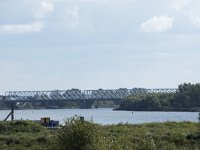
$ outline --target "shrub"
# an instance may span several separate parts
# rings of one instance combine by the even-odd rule
[[[100,126],[91,122],[85,121],[78,118],[72,118],[72,119],[67,121],[65,125],[60,131],[58,135],[58,149],[71,150],[92,150],[105,149],[104,139],[103,136]]]

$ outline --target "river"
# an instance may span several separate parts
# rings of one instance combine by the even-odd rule
[[[65,120],[70,118],[76,115],[81,116],[82,116],[87,120],[91,120],[96,123],[105,125],[109,124],[128,123],[133,124],[137,124],[153,122],[158,122],[175,121],[179,122],[184,121],[198,122],[198,117],[199,113],[197,112],[159,112],[131,111],[113,111],[112,108],[100,108],[98,109],[54,109],[32,110],[15,110],[14,115],[15,113],[15,119],[20,120],[38,120],[42,117],[49,117],[53,120],[58,120],[62,124],[64,124]],[[2,120],[8,115],[10,111],[8,110],[0,110],[0,119]]]

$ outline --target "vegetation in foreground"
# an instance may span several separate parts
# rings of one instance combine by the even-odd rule
[[[122,103],[119,108],[119,110],[139,111],[199,111],[200,113],[200,83],[194,84],[189,83],[186,83],[179,85],[178,90],[176,93],[154,93],[133,95],[126,98]]]
[[[83,121],[75,118],[66,122],[66,125],[60,129],[56,130],[49,130],[35,123],[22,121],[8,122],[0,122],[0,149],[3,150],[40,150],[38,149],[45,150],[180,150],[195,150],[193,149],[200,150],[200,123],[183,122],[181,123],[172,122],[160,123],[152,123],[137,125],[123,124],[102,126],[91,122]]]

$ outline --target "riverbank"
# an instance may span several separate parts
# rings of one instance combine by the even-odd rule
[[[6,122],[0,122],[0,150],[8,150],[6,149],[14,150],[21,149],[19,150],[45,149],[43,150],[62,149],[67,149],[71,150],[75,147],[81,149],[87,148],[88,150],[103,149],[115,150],[132,149],[140,150],[145,149],[159,149],[163,150],[174,149],[187,149],[191,150],[196,149],[200,149],[200,123],[184,122],[178,123],[174,122],[158,123],[150,123],[138,125],[123,124],[113,125],[101,125],[95,124],[91,122],[81,121],[77,119],[72,120],[67,122],[67,124],[58,130],[48,130],[42,126],[38,124],[31,122],[24,121]]]

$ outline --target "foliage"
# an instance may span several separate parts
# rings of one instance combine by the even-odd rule
[[[22,150],[33,149],[37,150],[42,149],[48,149],[48,147],[50,140],[50,132],[40,125],[36,123],[28,121],[15,121],[13,122],[0,122],[0,149],[3,150]]]
[[[0,134],[6,134],[12,132],[12,133],[19,132],[40,132],[47,129],[45,129],[45,128],[38,124],[33,123],[35,122],[27,121],[16,121],[12,122],[1,122],[0,125]]]
[[[185,83],[180,85],[179,85],[178,89],[179,89],[174,98],[171,102],[171,105],[175,108],[177,108],[181,110],[187,110],[189,109],[194,111],[197,110],[195,111],[200,111],[200,83],[194,84],[189,83]]]
[[[183,122],[181,123],[170,122],[162,123],[150,123],[138,125],[123,124],[102,126],[95,124],[91,122],[83,121],[78,118],[74,118],[71,120],[67,121],[65,126],[60,129],[56,130],[48,130],[41,126],[35,123],[31,122],[20,121],[12,122],[0,122],[1,131],[0,134],[0,149],[3,150],[71,150],[130,150],[171,150],[181,150],[179,149],[194,150],[192,149],[200,150],[200,123]]]
[[[85,121],[81,119],[76,118],[72,118],[71,120],[66,121],[66,125],[59,131],[58,138],[58,149],[69,150],[98,150],[103,149],[103,145],[104,146],[102,142],[103,137],[101,133],[102,132],[99,125],[95,124],[91,122]]]
[[[198,147],[197,150],[199,150],[200,148],[199,130],[200,124],[196,124],[188,122],[179,123],[171,122],[168,122],[164,123],[151,123],[139,125],[132,125],[128,124],[124,125],[118,125],[106,126],[105,128],[110,134],[114,136],[116,140],[115,144],[119,147],[121,147],[119,149],[125,149],[146,150],[151,150],[149,149],[155,150],[160,149],[164,150],[175,149],[194,149],[194,147]],[[129,148],[124,148],[123,145],[128,147]]]
[[[141,111],[200,111],[200,83],[194,84],[189,83],[185,83],[180,85],[179,84],[178,91],[175,93],[151,93],[134,95],[127,97],[122,103],[119,108],[121,110]]]
[[[148,94],[140,94],[134,95],[127,97],[127,99],[122,102],[119,109],[135,111],[154,111],[169,110],[170,108],[170,102],[174,95],[175,94],[169,93],[150,93]]]

